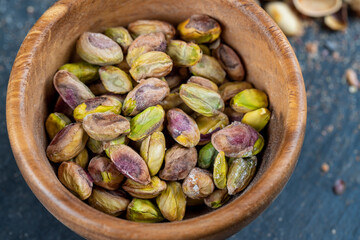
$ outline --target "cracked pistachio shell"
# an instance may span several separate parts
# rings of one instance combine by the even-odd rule
[[[104,66],[99,69],[99,72],[100,78],[105,89],[109,92],[119,94],[124,94],[132,90],[133,89],[131,77],[125,72],[119,68],[112,66]]]
[[[164,180],[169,181],[183,180],[189,173],[196,165],[197,161],[197,151],[195,147],[187,148],[177,144],[172,147],[166,151],[165,156],[165,164],[164,168],[159,173],[159,177]]]
[[[77,63],[68,63],[60,67],[59,70],[65,70],[75,75],[79,80],[85,84],[88,84],[99,78],[98,71],[99,67],[85,62],[79,62]]]
[[[231,100],[231,101],[230,105],[232,109],[238,112],[245,113],[250,112],[256,110],[260,108],[267,108],[268,106],[268,98],[266,94],[262,91],[255,89],[246,89],[235,95]]]
[[[140,199],[134,198],[130,203],[128,206],[127,210],[126,219],[137,222],[154,223],[163,221],[164,219],[158,207],[149,200]]]
[[[266,108],[262,108],[249,112],[247,112],[242,119],[242,121],[241,122],[248,125],[252,127],[259,132],[260,131],[266,126],[269,121],[271,116],[271,112]]]
[[[211,52],[208,46],[204,44],[199,44],[199,46],[201,49],[204,55],[205,54],[211,56]]]
[[[152,33],[161,32],[165,35],[167,40],[169,40],[173,38],[176,32],[175,28],[170,24],[166,22],[157,20],[138,20],[134,22],[129,24],[128,29],[133,35],[133,36],[137,37],[141,35],[146,34]]]
[[[253,88],[252,84],[248,82],[244,81],[240,82],[227,82],[223,84],[219,87],[219,92],[222,98],[225,102],[229,100],[235,96],[237,94],[243,91],[244,90]]]
[[[147,199],[151,199],[157,197],[160,193],[166,189],[166,182],[159,179],[157,176],[153,176],[150,183],[146,185],[143,185],[136,182],[128,178],[122,186],[122,188],[132,196],[136,198]]]
[[[123,108],[123,114],[126,116],[133,116],[144,110],[149,107],[154,106],[161,103],[161,101],[171,92],[166,82],[156,78],[149,78],[147,79],[142,79],[139,83],[133,90],[129,92],[124,101]]]
[[[147,164],[151,176],[153,176],[157,174],[161,167],[164,159],[166,147],[165,137],[163,133],[161,132],[154,132],[154,133],[150,135],[143,140],[141,144],[140,150],[140,154]]]
[[[61,113],[67,116],[68,117],[72,117],[73,115],[73,109],[66,103],[64,101],[60,95],[57,100],[54,108],[54,112]]]
[[[182,190],[181,185],[180,183],[176,182],[168,182],[167,185],[166,190],[165,190],[157,197],[156,201],[159,208],[161,212],[166,219],[170,221],[180,221],[184,218],[185,214],[186,206],[186,197]]]
[[[204,87],[214,91],[218,92],[218,86],[213,82],[205,78],[196,76],[193,76],[189,79],[188,79],[187,83],[192,83],[197,84]]]
[[[204,202],[207,206],[215,209],[220,207],[226,203],[230,198],[230,197],[226,188],[222,189],[218,189],[216,190],[210,195],[204,199]]]
[[[94,82],[89,85],[88,86],[88,87],[94,95],[98,96],[100,95],[107,94],[108,92],[105,88],[101,81],[102,80],[98,80]]]
[[[182,84],[180,88],[180,96],[186,105],[194,111],[208,117],[212,116],[216,114],[224,109],[224,102],[221,97],[218,93],[209,89],[194,83],[188,83],[186,84]]]
[[[200,149],[199,154],[198,162],[198,166],[205,169],[209,168],[213,163],[215,159],[218,154],[218,152],[213,146],[211,142],[210,142]]]
[[[151,51],[142,55],[135,60],[131,67],[130,72],[131,75],[135,81],[139,81],[146,78],[155,77],[159,78],[165,76],[171,72],[173,65],[171,58],[165,53],[158,51]]]
[[[254,146],[260,135],[258,134],[256,130],[249,126],[245,124],[239,122],[235,122],[230,125],[220,130],[212,135],[211,141],[214,147],[218,152],[223,151],[227,157],[242,157],[252,153],[254,149]]]
[[[129,140],[126,135],[119,135],[121,136],[110,141],[104,141],[102,145],[103,149],[104,149],[107,156],[109,156],[109,150],[110,146],[118,145],[119,144],[123,144],[127,145],[129,141]]]
[[[80,166],[73,162],[62,162],[58,169],[58,177],[61,183],[75,195],[82,200],[86,199],[91,195],[92,191],[93,184],[90,178],[84,169]]]
[[[195,120],[200,132],[200,140],[199,145],[203,145],[211,141],[211,137],[213,133],[229,125],[229,121],[228,116],[221,112],[217,113],[219,114],[209,117],[208,117],[201,115]]]
[[[121,144],[117,144],[119,145],[110,146],[109,151],[109,155],[111,160],[115,165],[116,167],[122,174],[138,183],[146,185],[150,183],[150,176],[149,171],[145,162],[138,153],[128,146]]]
[[[49,159],[55,163],[60,162],[67,161],[77,156],[84,148],[88,138],[88,136],[82,128],[80,123],[72,123],[63,128],[61,131],[57,133],[48,146],[46,152]]]
[[[119,216],[122,212],[126,210],[130,202],[130,200],[126,198],[126,194],[119,190],[113,191],[109,191],[102,189],[98,187],[94,187],[94,188],[91,195],[88,200],[89,204],[89,205],[98,210],[113,216]]]
[[[80,37],[76,45],[76,51],[79,56],[84,60],[89,63],[102,66],[112,65],[120,63],[123,59],[123,53],[121,47],[114,41],[110,38],[103,34],[98,33],[84,32]]]
[[[70,161],[74,162],[80,166],[85,169],[88,164],[89,160],[88,152],[85,147],[73,160]]]
[[[123,181],[124,177],[116,168],[109,158],[98,155],[91,159],[88,168],[89,173],[93,179],[94,184],[102,187],[109,190],[115,190],[119,188],[122,181]]]
[[[240,113],[235,111],[230,107],[226,107],[224,111],[224,115],[225,113],[228,117],[230,121],[230,123],[237,121],[237,122],[241,122],[242,119],[245,113]]]
[[[219,189],[223,189],[226,188],[226,178],[228,170],[228,166],[226,158],[224,152],[220,151],[222,152],[219,152],[215,159],[213,169],[213,178],[215,186]]]
[[[213,52],[214,57],[216,58],[229,77],[233,80],[237,81],[241,81],[244,79],[245,73],[245,69],[244,69],[242,61],[234,50],[228,46],[224,44],[220,44]]]
[[[199,168],[195,167],[197,168],[193,168],[189,174],[185,179],[182,185],[182,187],[183,191],[187,197],[194,199],[200,199],[208,196],[213,192],[215,188],[212,175],[209,171]]]
[[[86,145],[91,151],[92,152],[96,154],[99,154],[103,152],[103,143],[100,141],[98,141],[90,137],[89,138]]]
[[[160,105],[156,105],[156,106],[149,107],[143,111],[132,118],[130,122],[131,128],[130,135],[129,133],[128,138],[134,141],[136,141],[141,140],[158,130],[158,128],[162,126],[164,119],[165,115],[165,111],[164,110]]]
[[[221,84],[223,83],[225,79],[226,73],[222,68],[218,61],[213,57],[204,54],[200,61],[196,64],[190,67],[190,72],[196,76],[198,76],[206,78],[212,81],[217,84]]]
[[[214,41],[219,38],[221,32],[221,28],[219,23],[214,19],[206,15],[192,15],[190,18],[179,24],[177,28],[180,33],[181,38],[186,41],[193,41],[197,43],[209,43]]]
[[[116,98],[111,96],[98,96],[100,97],[95,97],[87,100],[75,108],[73,113],[74,119],[78,122],[82,122],[84,118],[88,115],[95,113],[112,112],[115,114],[120,114],[122,105],[120,101]]]
[[[128,48],[131,44],[133,41],[133,40],[130,34],[126,28],[122,27],[112,27],[114,28],[109,28],[105,30],[104,34],[108,37],[110,38],[121,46],[124,52],[126,52]]]
[[[254,176],[256,170],[257,160],[257,159],[254,155],[253,157],[245,159],[241,158],[234,159],[231,164],[229,170],[227,177],[227,184],[228,194],[230,195],[234,195],[239,192],[245,189],[248,185]]]
[[[166,97],[164,98],[160,104],[163,108],[166,111],[170,110],[170,109],[178,107],[179,105],[183,103],[182,99],[180,97],[179,93],[175,92],[176,93],[171,93]]]
[[[200,61],[202,57],[202,51],[200,47],[196,44],[191,42],[188,43],[180,40],[171,40],[168,45],[166,51],[166,53],[170,56],[173,61],[175,66],[184,67],[189,67],[194,65]]]
[[[89,136],[94,139],[100,141],[109,141],[119,137],[121,134],[130,132],[130,124],[128,120],[124,117],[120,115],[116,114],[112,112],[103,112],[105,113],[99,112],[101,113],[94,113],[86,116],[83,120],[83,127]]]
[[[73,109],[80,104],[86,100],[95,97],[95,96],[86,85],[79,80],[75,75],[64,70],[59,70],[55,75],[53,79],[53,83],[57,91],[64,101],[66,103]]]
[[[135,60],[142,55],[148,52],[152,51],[156,51],[165,52],[167,46],[167,42],[163,33],[159,32],[155,33],[153,33],[142,35],[135,39],[133,43],[130,45],[126,59],[127,62],[129,66],[132,66]]]
[[[50,139],[53,139],[57,133],[63,129],[66,126],[71,123],[71,120],[66,116],[64,114],[55,112],[56,113],[51,113],[48,117],[45,123],[46,130]]]

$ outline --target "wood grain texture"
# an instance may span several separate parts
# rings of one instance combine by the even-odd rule
[[[89,239],[138,239],[146,236],[150,239],[168,239],[223,238],[236,232],[258,216],[278,195],[288,180],[296,164],[303,140],[306,120],[306,97],[301,73],[295,56],[285,37],[264,12],[250,0],[225,0],[217,1],[207,0],[194,2],[190,0],[177,1],[173,0],[164,1],[156,0],[142,1],[138,0],[126,1],[95,0],[91,1],[81,0],[64,0],[57,3],[45,13],[28,34],[16,58],[10,78],[7,97],[7,124],[11,145],[18,165],[27,183],[44,206],[58,219],[77,233]],[[152,224],[141,224],[112,217],[99,212],[83,203],[65,189],[57,179],[45,155],[46,138],[43,123],[54,98],[54,90],[52,86],[52,78],[57,68],[69,59],[76,39],[83,31],[102,31],[105,27],[123,25],[138,19],[162,19],[176,24],[195,13],[205,13],[219,20],[224,30],[223,39],[241,54],[247,68],[248,78],[256,87],[265,91],[269,96],[273,114],[268,131],[268,144],[263,155],[263,159],[255,179],[246,191],[221,209],[179,222]]]

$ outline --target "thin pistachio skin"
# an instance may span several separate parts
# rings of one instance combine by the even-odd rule
[[[216,209],[222,206],[230,199],[230,195],[228,193],[227,188],[223,188],[225,189],[218,189],[216,190],[210,195],[204,199],[204,202],[208,207]]]
[[[84,32],[80,37],[76,45],[76,51],[79,56],[84,60],[89,63],[97,65],[102,66],[112,65],[120,63],[123,59],[123,53],[121,47],[114,41],[110,38],[103,34],[99,33]]]
[[[111,66],[104,66],[99,69],[99,75],[103,85],[105,89],[109,92],[119,94],[123,94],[127,93],[133,89],[131,77],[124,71],[117,67]]]
[[[227,187],[229,195],[234,195],[239,192],[245,189],[253,178],[255,174],[257,163],[257,159],[254,155],[253,157],[245,159],[241,158],[234,159],[231,164],[229,170],[227,177]]]
[[[74,162],[80,166],[84,169],[86,168],[89,162],[89,156],[88,152],[86,148],[85,148],[73,159],[73,163]]]
[[[166,22],[157,20],[138,20],[134,22],[133,22],[128,25],[128,30],[130,31],[133,36],[137,37],[141,35],[146,34],[152,33],[161,32],[165,35],[167,40],[168,40],[172,39],[175,35],[176,31],[174,27],[170,24]]]
[[[256,110],[260,108],[267,108],[268,106],[268,98],[266,94],[262,91],[257,89],[247,89],[240,92],[234,96],[231,100],[230,105],[232,109],[238,112],[245,113],[250,112]]]
[[[45,123],[46,130],[50,139],[53,139],[58,132],[62,130],[65,126],[71,123],[71,120],[65,115],[64,114],[55,112],[56,113],[51,113],[48,117]]]
[[[166,149],[166,146],[165,137],[163,133],[157,131],[147,137],[142,141],[140,149],[140,154],[147,164],[151,176],[155,176],[159,171],[163,163],[164,158]]]
[[[202,147],[199,151],[198,165],[200,168],[207,169],[211,167],[215,159],[218,154],[218,152],[213,146],[211,142],[209,142],[209,143]]]
[[[128,206],[127,210],[126,219],[137,222],[152,223],[160,222],[164,220],[164,218],[161,213],[157,206],[154,204],[149,200],[140,199],[136,198],[133,198],[133,199]]]
[[[199,168],[195,167],[197,168],[193,168],[189,174],[185,179],[182,185],[182,187],[183,191],[187,197],[194,199],[200,199],[208,196],[213,192],[215,188],[212,175],[209,171]]]
[[[218,86],[213,82],[205,78],[197,76],[193,76],[188,79],[187,83],[194,83],[209,89],[214,91],[217,92],[218,92]]]
[[[85,62],[79,62],[77,63],[68,63],[60,67],[59,70],[65,70],[75,75],[79,80],[85,84],[88,84],[98,79],[99,75],[98,76],[98,71],[99,67]]]
[[[123,52],[126,52],[128,48],[131,44],[133,41],[133,39],[130,34],[126,28],[120,26],[120,27],[109,28],[105,30],[104,34],[120,45],[122,48]]]
[[[190,67],[189,66],[190,71],[193,75],[203,77],[208,79],[212,81],[217,84],[221,84],[223,83],[225,79],[226,73],[221,66],[217,60],[213,57],[204,54],[200,61],[196,64]]]
[[[219,88],[219,92],[222,98],[225,102],[229,100],[235,96],[235,95],[244,90],[253,88],[253,86],[251,83],[244,81],[240,82],[227,82],[222,84]]]
[[[212,134],[229,125],[229,121],[228,117],[224,113],[220,112],[218,114],[211,117],[202,116],[202,115],[196,118],[196,120],[195,120],[200,132],[200,138],[199,145],[203,145],[206,144],[211,141],[211,138]]]
[[[146,185],[143,185],[136,182],[128,178],[122,186],[122,188],[132,196],[136,198],[147,199],[151,199],[157,197],[161,192],[165,190],[167,186],[165,181],[160,180],[157,176],[153,176],[150,183]]]
[[[73,162],[62,162],[58,170],[58,177],[61,183],[75,195],[82,200],[86,199],[91,195],[92,191],[93,184],[91,180],[85,171],[85,170],[75,163]]]
[[[54,108],[54,112],[62,113],[63,114],[68,117],[72,117],[73,115],[73,109],[66,103],[64,101],[60,95],[57,100]]]
[[[170,56],[174,63],[174,66],[183,67],[189,67],[194,65],[200,61],[202,57],[202,51],[200,47],[196,44],[191,42],[189,43],[179,40],[171,40],[168,45],[166,51],[166,53]]]
[[[103,143],[100,141],[98,141],[90,137],[89,137],[86,145],[91,152],[97,154],[99,154],[103,152]]]
[[[269,121],[271,116],[271,112],[266,108],[261,108],[250,112],[246,113],[242,119],[242,121],[241,122],[248,125],[252,127],[259,132],[266,126]]]
[[[228,167],[227,160],[226,160],[224,152],[219,152],[215,159],[214,163],[213,172],[213,178],[215,186],[219,189],[223,189],[226,188],[226,183],[227,179],[226,178],[228,170]]]

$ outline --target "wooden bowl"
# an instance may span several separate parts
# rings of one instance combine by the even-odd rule
[[[290,177],[298,159],[304,136],[306,120],[306,96],[301,72],[295,55],[285,36],[265,12],[251,0],[146,0],[61,0],[45,12],[28,34],[21,47],[12,69],[7,94],[7,125],[12,149],[21,172],[30,188],[41,202],[57,219],[77,233],[88,239],[207,239],[224,238],[233,234],[257,217],[278,195]],[[124,25],[138,19],[160,19],[176,24],[192,15],[200,13],[210,15],[219,21],[223,28],[223,39],[242,55],[247,71],[247,80],[268,94],[272,116],[267,132],[267,144],[256,177],[245,191],[232,201],[220,209],[213,211],[201,207],[188,209],[187,219],[183,221],[152,224],[136,223],[106,215],[92,208],[78,199],[65,188],[59,181],[45,154],[47,140],[43,122],[52,108],[56,97],[52,82],[53,75],[61,65],[68,61],[74,48],[75,43],[81,33],[85,31],[102,32],[106,27]]]

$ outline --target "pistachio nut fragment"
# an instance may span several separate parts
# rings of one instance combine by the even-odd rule
[[[160,105],[156,105],[156,106],[149,107],[140,113],[138,114],[133,118],[132,118],[130,122],[131,128],[130,135],[129,133],[128,138],[134,141],[142,140],[143,139],[148,136],[154,132],[160,127],[162,126],[164,119],[165,115],[165,111],[163,109]]]
[[[228,170],[228,165],[225,156],[224,152],[220,151],[222,152],[219,152],[215,159],[214,163],[213,172],[213,177],[214,183],[217,188],[222,189],[226,188],[226,178]]]
[[[82,82],[86,84],[88,84],[92,82],[97,79],[98,79],[98,71],[99,67],[85,62],[79,62],[77,63],[68,63],[60,67],[59,70],[65,70],[73,74]]]
[[[73,109],[80,104],[86,100],[95,97],[94,95],[87,86],[83,83],[74,75],[64,70],[59,70],[55,75],[53,79],[53,81],[55,88],[64,101],[66,103]]]
[[[204,202],[207,206],[215,209],[220,207],[227,202],[230,198],[230,197],[226,188],[222,189],[218,189],[216,190],[210,195],[204,199]]]
[[[181,185],[180,183],[176,182],[168,182],[167,185],[166,190],[165,190],[157,197],[156,201],[159,208],[161,212],[166,219],[170,221],[178,221],[182,220],[185,215],[186,203],[186,197],[182,190]]]
[[[218,90],[218,89],[217,85],[213,82],[205,78],[197,76],[193,76],[188,79],[187,83],[194,83],[209,89],[217,92]]]
[[[151,199],[157,197],[161,192],[165,190],[167,186],[165,181],[160,180],[157,176],[153,176],[150,183],[146,185],[143,185],[136,182],[128,178],[122,186],[122,188],[132,196],[136,198],[147,199]]]
[[[213,133],[223,128],[228,125],[229,125],[229,119],[224,113],[220,112],[218,114],[210,117],[207,117],[202,115],[196,118],[196,120],[195,120],[200,132],[200,140],[199,145],[203,145],[211,141],[211,137]]]
[[[128,120],[124,117],[120,115],[116,114],[112,112],[103,112],[105,113],[99,112],[101,113],[94,113],[86,116],[83,120],[83,127],[89,136],[94,139],[100,141],[108,141],[116,138],[122,134],[130,132],[130,124]]]
[[[141,144],[140,150],[140,154],[147,164],[151,176],[155,176],[157,174],[161,167],[164,159],[166,147],[165,138],[164,134],[161,132],[154,132],[154,133],[150,135],[143,140]]]
[[[122,105],[120,101],[116,98],[111,96],[98,96],[100,97],[95,97],[87,100],[85,101],[81,104],[76,107],[73,114],[74,118],[77,122],[82,122],[84,118],[88,115],[95,113],[111,112],[115,114],[120,114]]]
[[[130,202],[130,200],[126,198],[126,194],[119,190],[113,191],[109,191],[102,189],[98,187],[94,187],[94,188],[91,195],[88,200],[89,205],[98,210],[113,216],[119,216],[122,212],[126,210]]]
[[[221,66],[217,60],[213,57],[204,54],[200,61],[196,64],[190,67],[190,72],[196,76],[200,76],[208,79],[212,81],[217,84],[221,84],[223,83],[225,79],[226,73]]]
[[[209,89],[194,83],[188,83],[186,84],[182,84],[180,88],[180,96],[186,105],[194,111],[206,116],[210,117],[216,114],[224,109],[224,102],[221,97],[218,93]]]
[[[198,45],[194,43],[190,42],[189,43],[179,40],[171,40],[168,45],[166,51],[166,53],[170,56],[173,61],[175,66],[184,67],[189,67],[194,65],[200,61],[202,57],[202,51]]]
[[[53,139],[58,132],[62,130],[65,126],[71,123],[71,120],[66,116],[64,114],[55,112],[56,113],[51,113],[48,117],[45,123],[46,130],[50,139]]]
[[[228,117],[230,121],[230,123],[237,121],[237,122],[241,122],[243,117],[246,114],[244,113],[240,113],[235,111],[230,107],[226,107],[224,111],[224,112]]]
[[[233,80],[238,81],[242,81],[244,78],[245,74],[245,70],[243,64],[241,60],[235,51],[227,45],[223,44],[220,44],[213,52],[214,57],[216,58],[229,77]]]
[[[158,207],[149,200],[148,200],[133,198],[133,199],[128,206],[127,210],[126,219],[137,222],[154,223],[163,221],[164,219]]]
[[[46,152],[49,159],[55,163],[69,160],[77,156],[84,148],[88,138],[88,136],[82,128],[80,123],[72,123],[63,128],[60,132],[58,132],[48,146]]]
[[[73,115],[73,109],[66,103],[64,101],[60,95],[57,100],[54,108],[54,112],[61,113],[68,117],[74,116]]]
[[[204,44],[199,44],[199,46],[201,49],[204,55],[205,54],[211,56],[211,52],[208,46]]]
[[[123,108],[123,114],[126,116],[133,116],[144,110],[149,107],[154,106],[160,103],[170,92],[170,90],[166,82],[156,78],[150,78],[145,80],[141,80],[137,86],[133,90],[129,92],[124,101]]]
[[[103,34],[99,33],[84,32],[80,37],[76,45],[76,51],[79,56],[84,60],[89,63],[102,66],[118,64],[123,60],[123,53],[121,47],[114,41],[110,38]]]
[[[73,162],[62,162],[58,169],[58,177],[61,183],[75,195],[82,200],[86,199],[91,195],[93,184],[91,180],[85,171],[85,170],[75,163]]]
[[[130,45],[126,59],[127,63],[131,67],[136,59],[142,55],[148,52],[152,51],[156,51],[165,52],[167,46],[167,42],[165,38],[165,35],[161,32],[156,32],[158,33],[153,33],[142,35],[136,38],[132,44]]]
[[[269,121],[271,116],[271,112],[266,108],[262,108],[249,112],[247,112],[244,116],[241,122],[248,125],[252,127],[259,132],[260,131],[266,126]]]
[[[119,188],[122,181],[123,181],[124,177],[116,168],[114,164],[111,160],[106,157],[105,157],[98,155],[91,159],[88,168],[89,173],[93,179],[94,184],[102,187],[109,190],[115,190]]]
[[[103,152],[103,143],[100,141],[98,141],[90,137],[89,138],[86,145],[91,151],[92,152],[96,154],[99,154]]]
[[[170,110],[170,109],[178,107],[179,105],[183,103],[182,99],[180,97],[179,93],[175,92],[177,93],[171,93],[163,99],[161,103],[160,104],[163,108],[166,111]]]
[[[89,160],[88,152],[86,148],[85,148],[71,161],[74,162],[80,166],[85,169],[88,164]]]
[[[193,168],[189,174],[185,179],[182,185],[183,192],[190,198],[197,199],[203,198],[208,196],[213,192],[215,188],[212,175],[209,171],[199,168],[195,167],[197,168]]]
[[[245,159],[241,158],[234,159],[231,164],[229,170],[227,177],[227,187],[229,195],[234,195],[239,192],[245,189],[250,182],[254,176],[256,168],[257,163],[257,159],[254,155],[253,157]]]
[[[106,36],[110,38],[121,46],[123,51],[126,52],[128,48],[131,44],[133,41],[133,40],[130,34],[126,28],[119,26],[121,27],[115,27],[106,29],[104,33]]]
[[[107,91],[104,86],[101,81],[102,80],[97,80],[99,81],[96,81],[90,84],[88,87],[94,95],[98,96],[101,95],[108,93],[108,89]]]
[[[211,142],[210,142],[200,149],[199,154],[198,162],[198,166],[205,169],[209,168],[213,163],[215,159],[218,154],[217,150],[214,148]]]
[[[171,58],[166,54],[162,52],[158,51],[151,51],[142,55],[135,60],[131,67],[130,71],[129,71],[134,80],[139,81],[142,79],[153,77],[157,77],[158,78],[166,76],[167,74],[171,72],[173,65]]]
[[[183,147],[177,144],[172,147],[166,151],[165,156],[165,164],[164,168],[159,173],[159,177],[164,180],[169,181],[183,180],[189,173],[196,165],[197,161],[197,152],[194,147],[188,148]]]
[[[120,94],[124,94],[132,90],[133,89],[131,77],[125,72],[119,68],[112,66],[104,66],[99,69],[99,74],[103,85],[106,90],[112,93]]]
[[[230,104],[231,108],[238,112],[244,113],[256,110],[260,108],[267,108],[268,106],[268,100],[267,96],[263,91],[256,89],[246,89],[237,94],[231,99],[231,103]]]
[[[244,81],[240,82],[227,82],[223,84],[219,87],[219,92],[222,98],[225,102],[229,100],[235,96],[237,94],[243,91],[244,90],[253,88],[252,84],[248,82]]]
[[[119,171],[128,178],[129,178],[141,184],[145,185],[150,183],[150,176],[149,171],[145,162],[140,155],[127,145],[120,144],[118,145],[110,146],[109,151],[109,155],[111,160]]]
[[[194,119],[187,115],[185,112],[178,108],[173,108],[175,109],[170,109],[167,113],[167,128],[170,134],[176,142],[186,147],[192,147],[196,146],[199,142],[200,138],[200,134],[199,129]]]
[[[138,20],[128,25],[128,30],[136,37],[140,36],[140,35],[152,33],[161,32],[165,35],[167,40],[169,40],[173,38],[176,32],[175,28],[170,24],[166,22],[157,20]]]
[[[177,28],[180,33],[181,38],[187,41],[193,41],[197,43],[209,43],[214,41],[219,38],[221,32],[221,28],[219,23],[214,19],[206,15],[192,15],[190,18],[179,24]]]

